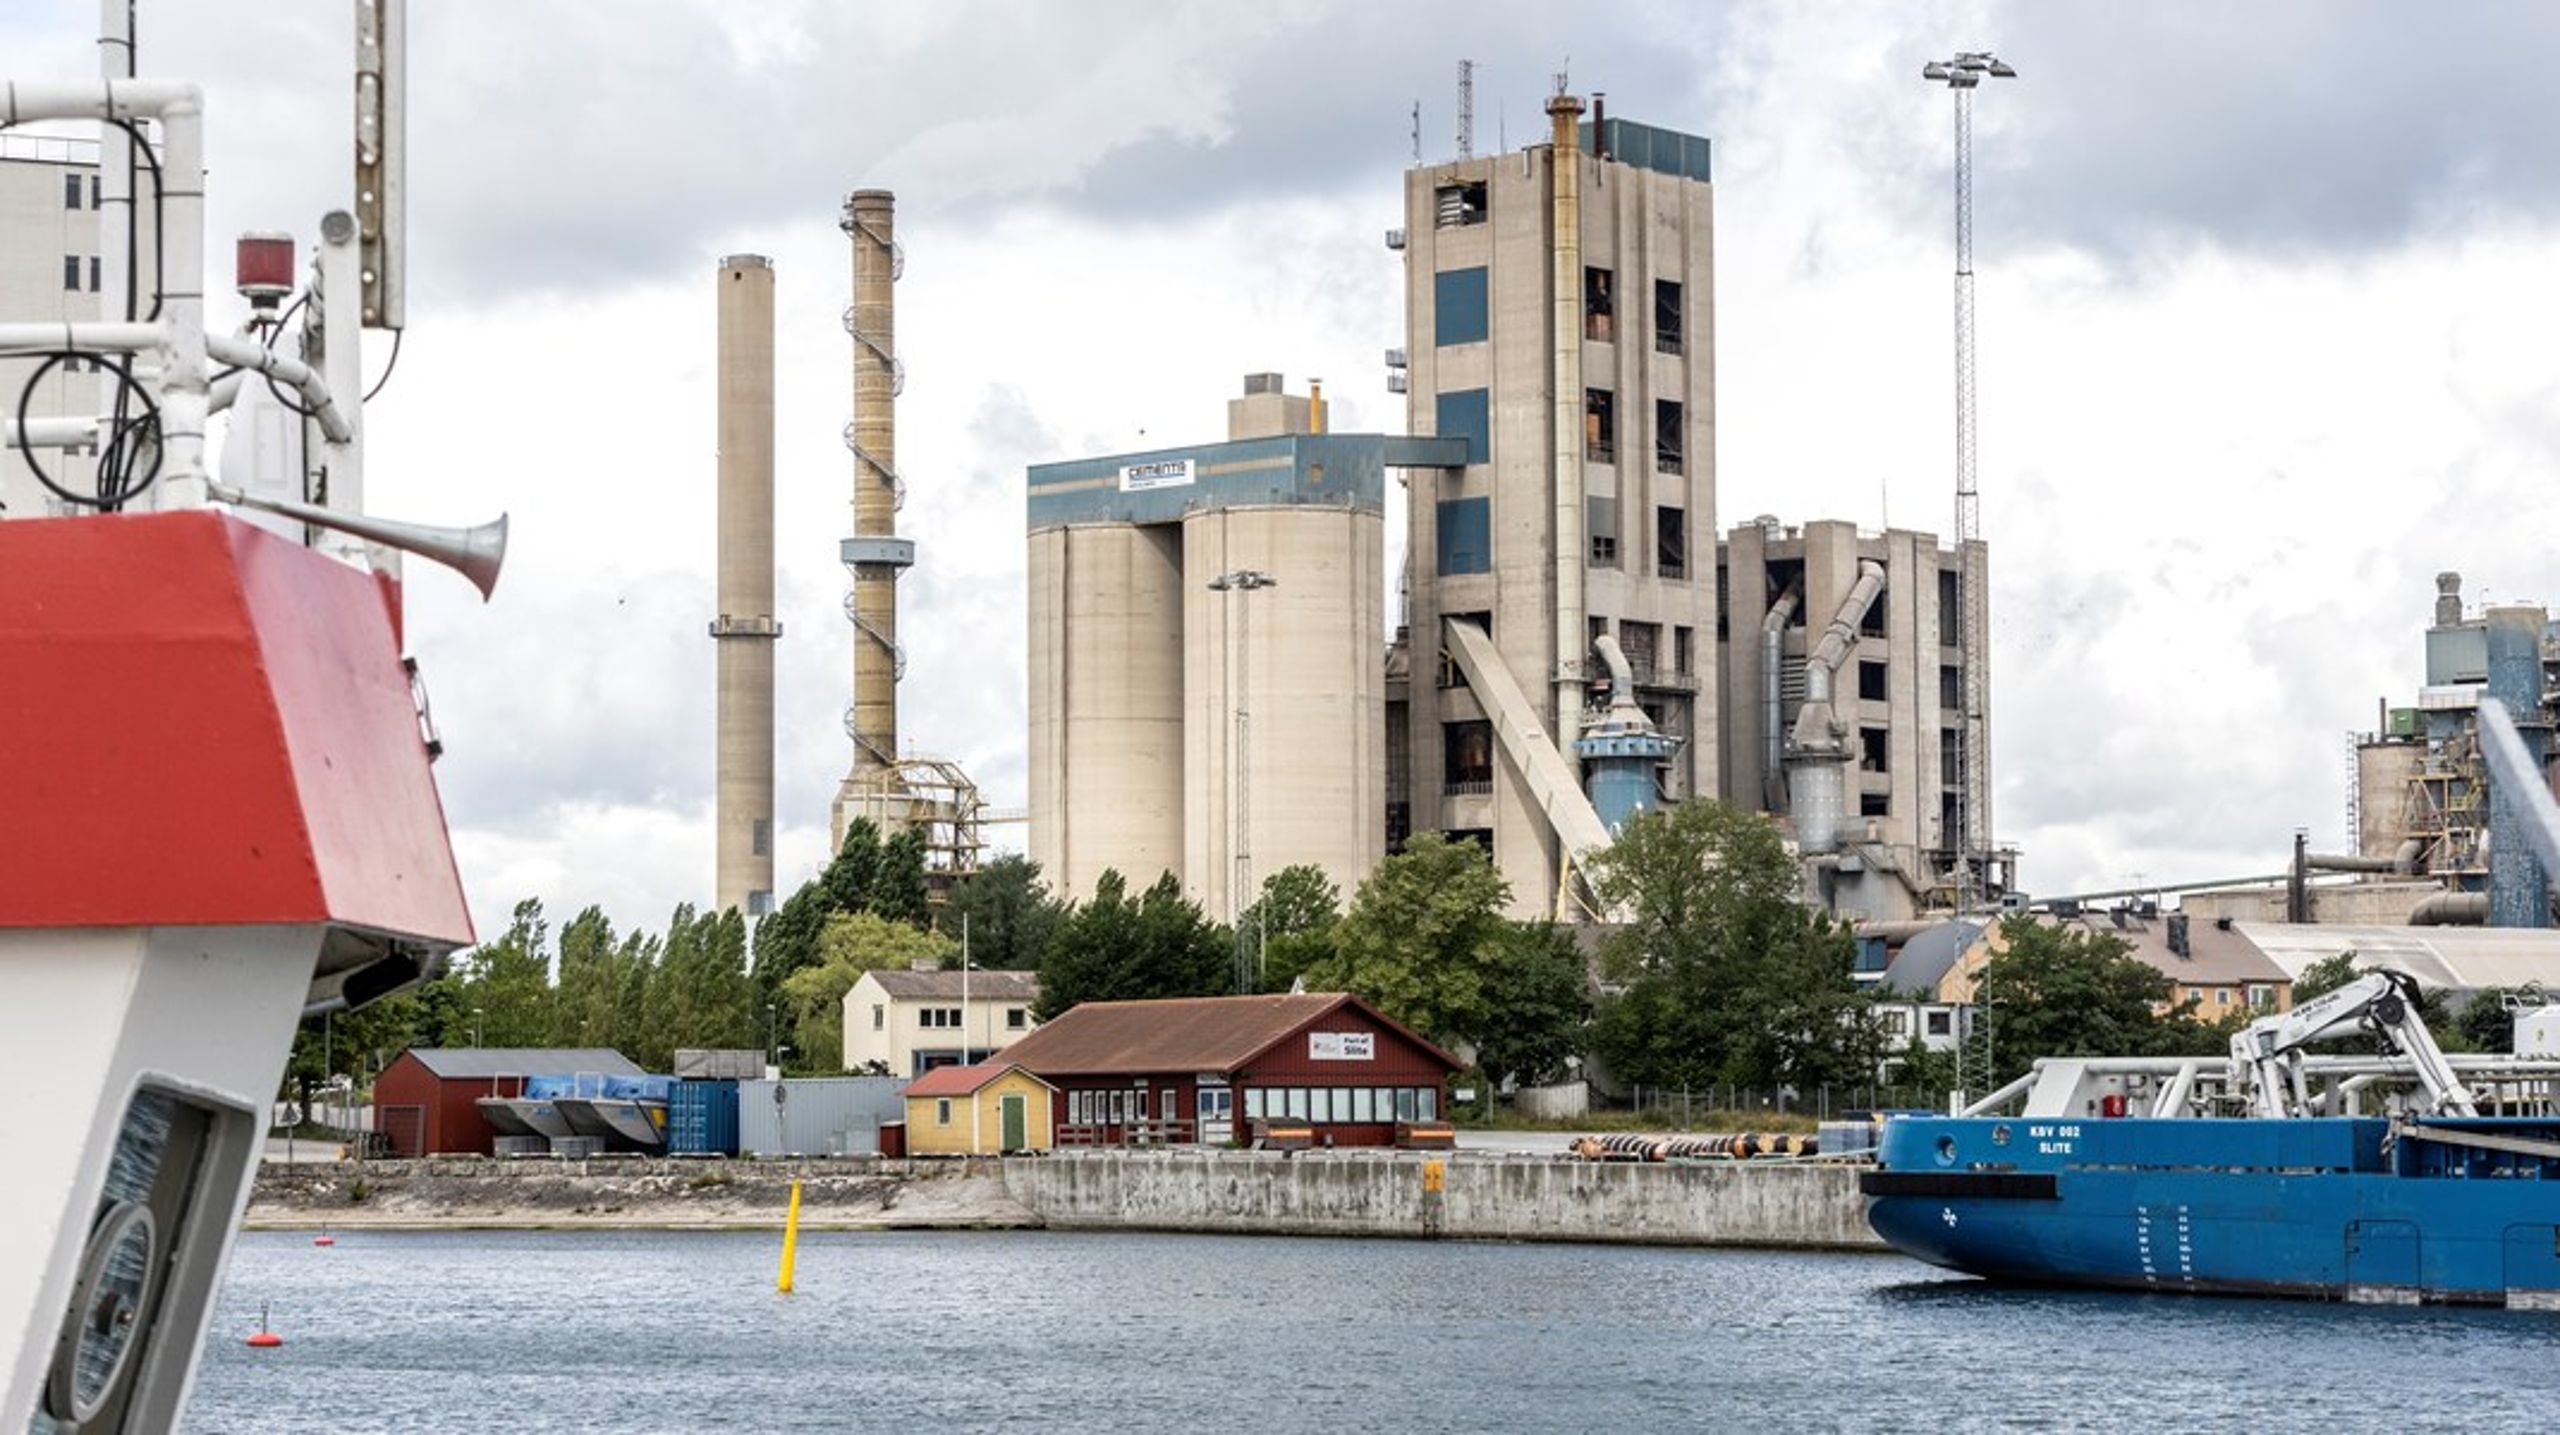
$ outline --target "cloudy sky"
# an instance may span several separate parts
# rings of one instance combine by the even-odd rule
[[[2023,76],[1983,96],[1976,121],[1982,479],[1993,556],[1996,829],[2044,892],[2273,870],[2299,825],[2324,847],[2344,841],[2348,733],[2412,693],[2436,570],[2461,569],[2476,600],[2559,598],[2560,124],[2546,79],[2560,55],[2560,10],[2479,3],[1879,4],[879,4],[438,0],[411,6],[410,329],[396,378],[367,411],[373,507],[428,522],[514,514],[515,552],[494,606],[439,571],[414,572],[411,628],[449,745],[439,769],[464,873],[485,930],[521,895],[651,925],[710,892],[713,271],[723,253],[773,255],[780,307],[780,882],[787,889],[823,862],[852,648],[833,545],[848,528],[848,257],[835,215],[849,188],[894,188],[908,268],[899,292],[900,454],[921,561],[902,588],[909,740],[964,762],[999,805],[1025,800],[1021,472],[1031,462],[1215,436],[1245,370],[1323,375],[1340,429],[1400,427],[1378,354],[1401,341],[1400,264],[1385,248],[1418,101],[1425,157],[1453,152],[1454,62],[1475,60],[1478,148],[1531,139],[1555,71],[1620,114],[1715,140],[1721,524],[1772,514],[1945,530],[1949,523],[1949,100],[1916,72],[1953,49],[1996,48]],[[345,0],[145,1],[142,70],[208,84],[214,230],[295,229],[347,201],[349,20]],[[93,3],[29,0],[0,10],[0,51],[17,77],[91,71]]]

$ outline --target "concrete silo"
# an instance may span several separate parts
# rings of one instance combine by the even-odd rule
[[[1116,867],[1140,889],[1165,871],[1181,872],[1184,860],[1182,791],[1184,623],[1182,542],[1178,525],[1087,521],[1038,526],[1030,533],[1028,559],[1028,674],[1031,818],[1030,851],[1055,892],[1077,898],[1087,897],[1104,869]]]

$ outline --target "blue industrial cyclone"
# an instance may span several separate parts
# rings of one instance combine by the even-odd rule
[[[2270,1295],[2399,1303],[2473,1303],[2560,1310],[2560,1122],[2549,1118],[2070,1119],[1897,1117],[1885,1125],[1875,1170],[1862,1176],[1872,1227],[1897,1250],[1939,1266],[2005,1281],[2172,1292]]]

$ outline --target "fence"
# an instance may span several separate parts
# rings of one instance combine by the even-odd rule
[[[1666,1126],[1684,1127],[1728,1113],[1764,1113],[1827,1120],[1855,1111],[1900,1110],[1946,1111],[1948,1092],[1943,1088],[1919,1086],[1882,1086],[1791,1088],[1756,1088],[1728,1085],[1696,1087],[1633,1087],[1624,1098],[1604,1098],[1594,1093],[1593,1110],[1626,1110],[1654,1118]]]

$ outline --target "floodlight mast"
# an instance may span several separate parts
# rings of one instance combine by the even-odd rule
[[[1987,745],[1987,598],[1980,528],[1976,438],[1971,179],[1971,96],[1986,78],[2015,78],[2015,69],[1988,52],[1958,52],[1952,59],[1923,66],[1923,79],[1946,85],[1954,100],[1955,152],[1954,179],[1956,261],[1954,280],[1956,529],[1959,563],[1959,638],[1963,704],[1957,820],[1951,843],[1956,856],[1957,909],[1970,912],[1983,906],[1992,848]]]

